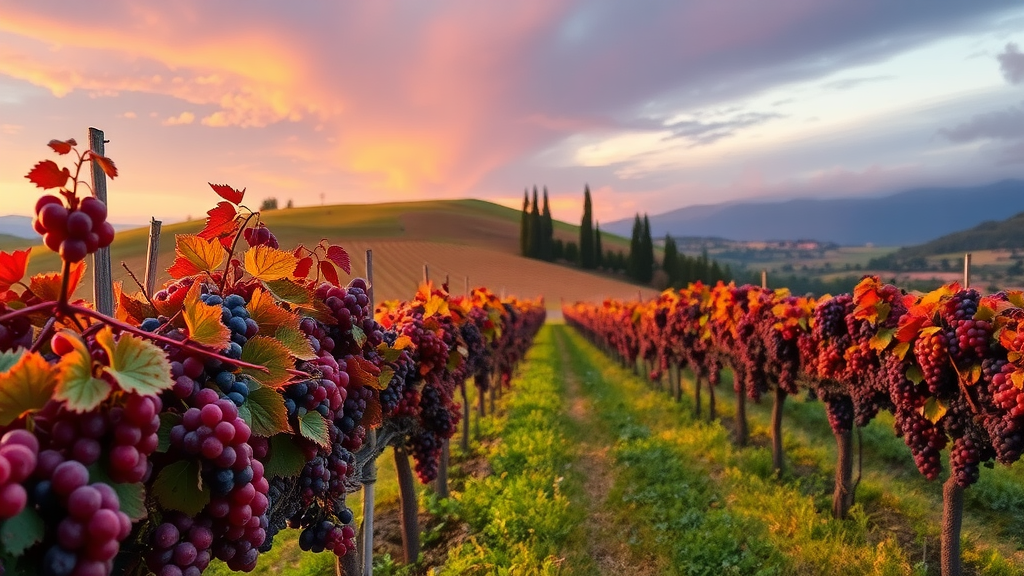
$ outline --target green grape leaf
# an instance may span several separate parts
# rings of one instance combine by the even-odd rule
[[[111,364],[103,370],[113,376],[122,390],[143,395],[155,395],[164,390],[170,389],[175,384],[170,375],[170,364],[165,353],[154,344],[128,333],[122,333],[115,343],[110,327],[105,327],[96,334],[96,341],[106,350]]]
[[[170,447],[170,430],[181,421],[183,417],[179,414],[168,412],[160,412],[160,426],[158,430],[158,446],[156,452],[165,454]]]
[[[299,434],[303,437],[312,441],[318,445],[325,448],[330,446],[329,428],[326,419],[318,412],[312,411],[307,413],[299,419]]]
[[[268,459],[264,461],[264,475],[268,478],[275,476],[283,478],[290,478],[300,474],[306,462],[305,455],[295,444],[291,435],[285,434],[276,434],[270,438],[270,449],[268,455]]]
[[[275,334],[275,339],[283,345],[292,356],[300,360],[311,360],[317,357],[315,353],[308,337],[297,328],[289,327],[280,327]]]
[[[240,414],[248,415],[247,421],[250,426],[253,435],[261,437],[269,437],[279,433],[292,433],[291,427],[288,422],[287,410],[285,406],[283,397],[273,389],[261,386],[252,387],[248,397],[240,410]]]
[[[209,489],[203,486],[201,475],[201,467],[198,460],[183,460],[172,463],[161,470],[157,476],[152,486],[152,493],[159,504],[166,509],[180,511],[190,516],[194,516],[200,513],[210,501],[211,495]]]
[[[267,371],[257,370],[253,368],[243,368],[242,373],[249,376],[261,384],[273,388],[280,388],[292,380],[292,374],[288,371],[294,367],[294,359],[287,347],[274,338],[257,335],[247,341],[242,349],[241,360],[253,364],[265,367]]]
[[[54,396],[57,400],[64,401],[69,409],[74,412],[85,412],[93,409],[106,399],[113,389],[111,384],[105,380],[94,377],[93,372],[93,360],[86,344],[79,335],[69,330],[61,331],[72,344],[73,350],[62,357],[57,367],[59,374]]]
[[[0,527],[0,547],[13,556],[20,556],[29,548],[42,540],[45,534],[44,522],[32,506],[27,506],[17,515],[4,521]]]

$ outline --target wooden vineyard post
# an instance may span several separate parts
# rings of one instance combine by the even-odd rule
[[[363,487],[363,520],[361,546],[362,576],[372,576],[373,564],[374,520],[375,500],[375,487],[377,476],[376,458],[368,460],[363,469],[361,480]],[[373,263],[372,250],[366,250],[365,254],[367,293],[371,313],[375,309]],[[377,442],[377,429],[371,429],[367,435],[367,443],[375,450]]]
[[[146,296],[152,299],[155,289],[156,283],[156,279],[158,272],[158,258],[161,228],[162,222],[151,217],[151,224],[148,241],[145,281]]]
[[[468,454],[469,450],[471,417],[472,413],[468,396],[468,389],[466,379],[461,382],[461,389],[463,404],[463,422],[462,431],[461,448],[464,454]],[[468,300],[471,296],[469,279],[466,275],[464,278],[464,294]],[[476,375],[474,375],[474,386],[476,383]]]
[[[417,561],[419,553],[418,506],[412,469],[410,464],[409,455],[404,446],[395,446],[394,451],[396,470],[399,487],[399,494],[401,517],[400,519],[403,549],[403,560],[405,564],[411,564]]]
[[[96,309],[103,314],[112,316],[114,307],[110,247],[98,249],[93,256],[93,293]],[[100,166],[95,162],[91,162],[92,189],[96,198],[108,205],[106,182],[106,175]],[[105,156],[105,141],[103,131],[90,126],[89,131],[90,149],[99,155]]]

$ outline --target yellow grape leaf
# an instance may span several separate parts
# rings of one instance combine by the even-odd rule
[[[255,278],[265,281],[271,281],[291,278],[298,262],[295,255],[289,252],[261,245],[250,249],[245,254],[244,258],[245,270]]]
[[[274,297],[284,302],[307,308],[314,303],[313,295],[312,291],[297,283],[287,279],[279,279],[281,280],[267,281],[263,282],[263,286],[269,290]]]
[[[73,351],[63,356],[57,366],[59,373],[59,379],[54,394],[54,398],[64,402],[69,409],[74,412],[86,412],[92,410],[107,398],[112,390],[112,385],[105,380],[95,377],[93,373],[93,361],[88,347],[78,334],[67,329],[61,332],[73,346]]]
[[[40,354],[19,349],[0,354],[0,368],[5,368],[0,374],[0,426],[6,426],[26,413],[42,408],[52,396],[57,382],[56,368],[49,364]]]
[[[902,361],[911,347],[909,342],[899,342],[894,348],[892,354]]]
[[[188,331],[188,338],[197,343],[218,350],[226,348],[230,342],[231,331],[221,322],[222,310],[221,305],[210,305],[203,303],[200,299],[200,282],[195,282],[189,290],[184,301],[183,315]]]
[[[242,350],[241,361],[265,367],[267,372],[250,368],[243,368],[242,373],[248,375],[258,382],[270,388],[279,388],[291,381],[292,377],[289,371],[294,367],[294,360],[288,349],[282,343],[271,337],[257,335],[247,341]]]
[[[880,330],[875,336],[873,336],[870,340],[869,344],[872,349],[876,351],[883,351],[891,343],[896,329],[890,328]]]
[[[111,364],[103,370],[111,375],[122,390],[143,395],[157,395],[160,391],[172,388],[174,383],[170,376],[170,364],[165,353],[159,348],[150,342],[128,333],[122,333],[115,343],[112,330],[105,326],[96,336],[96,341],[106,350]]]
[[[167,271],[174,278],[182,278],[199,274],[205,272],[212,272],[219,268],[224,261],[225,253],[223,247],[216,238],[207,240],[196,235],[177,235],[175,239],[176,247],[175,246],[176,258]]]
[[[1011,381],[1014,386],[1019,390],[1024,388],[1024,372],[1018,371],[1014,371],[1011,375]]]
[[[937,423],[947,412],[948,408],[944,402],[934,397],[929,397],[926,401],[925,405],[920,409],[920,413],[933,424]]]
[[[298,315],[281,307],[271,294],[263,288],[258,287],[253,290],[252,296],[246,308],[250,316],[259,326],[261,331],[272,333],[281,328],[293,328],[297,329],[300,319]]]
[[[976,384],[980,379],[982,375],[982,368],[980,364],[976,364],[971,367],[968,377],[968,383],[972,385]]]
[[[394,345],[392,347],[397,350],[403,350],[409,348],[413,346],[413,341],[408,335],[402,335],[396,338]]]
[[[297,328],[287,327],[281,327],[276,330],[275,337],[294,357],[300,360],[311,360],[317,357],[315,353],[308,337]]]
[[[424,305],[424,316],[427,317],[437,314],[445,315],[449,314],[449,310],[448,303],[446,299],[436,295],[431,295]]]

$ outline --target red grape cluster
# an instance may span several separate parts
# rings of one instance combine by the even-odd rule
[[[265,246],[276,249],[281,248],[276,237],[263,222],[259,222],[256,226],[246,228],[243,233],[243,238],[250,247]]]
[[[163,520],[150,534],[151,549],[146,556],[147,566],[158,576],[199,576],[209,564],[212,558],[211,550],[214,538],[210,518],[200,518],[196,520],[179,512],[170,512],[164,515]]]
[[[60,198],[50,195],[44,195],[36,203],[36,215],[33,221],[34,230],[42,235],[44,244],[53,251],[59,253],[64,261],[72,263],[82,261],[86,256],[110,245],[115,233],[113,226],[107,220],[107,207],[103,202],[92,196],[83,198],[77,206],[69,210]]]
[[[23,484],[32,473],[36,466],[39,447],[38,441],[35,436],[26,430],[18,429],[7,432],[0,440],[0,520],[14,517],[24,509],[28,499],[28,495]]]

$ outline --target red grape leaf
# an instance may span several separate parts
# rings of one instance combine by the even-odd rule
[[[236,219],[237,213],[237,208],[228,202],[219,202],[216,206],[207,212],[208,216],[205,227],[198,234],[198,236],[208,240],[228,236],[233,237],[237,231],[239,223]]]
[[[93,372],[93,361],[89,350],[86,344],[78,334],[68,330],[62,331],[68,341],[72,343],[73,351],[61,357],[57,367],[59,371],[59,378],[53,397],[58,400],[64,401],[68,409],[74,412],[88,412],[97,406],[109,396],[112,390],[112,385],[105,380],[94,377]]]
[[[209,305],[202,302],[200,298],[200,282],[195,282],[189,290],[184,301],[183,317],[188,330],[188,338],[195,342],[218,350],[226,348],[230,344],[231,333],[228,327],[221,322],[222,310],[221,305]]]
[[[241,203],[244,197],[245,189],[239,191],[228,185],[208,183],[215,192],[221,197],[231,203],[237,205]]]
[[[286,347],[275,339],[271,337],[257,335],[247,341],[242,350],[241,361],[265,367],[267,372],[250,368],[243,368],[242,372],[267,387],[277,389],[291,381],[293,375],[288,371],[294,367],[294,360]]]
[[[349,376],[352,382],[367,387],[380,390],[382,387],[378,379],[381,369],[368,360],[359,356],[353,356],[346,359]]]
[[[276,330],[275,335],[275,339],[284,345],[285,348],[296,358],[300,360],[311,360],[317,357],[307,336],[297,328],[289,327],[281,327]]]
[[[276,434],[270,438],[269,458],[265,461],[264,477],[269,478],[276,476],[283,478],[289,478],[299,475],[304,467],[306,460],[302,451],[298,448],[290,435],[284,434]]]
[[[339,286],[339,278],[335,266],[330,261],[324,260],[319,262],[320,271],[324,278],[324,280],[336,286]]]
[[[103,170],[107,177],[113,179],[118,176],[118,171],[114,163],[110,158],[97,154],[94,152],[90,155],[90,159]]]
[[[293,274],[295,278],[304,279],[308,277],[313,264],[313,259],[310,257],[305,257],[298,260]]]
[[[188,291],[180,287],[174,293],[168,293],[168,298],[165,300],[154,299],[154,304],[160,316],[174,317],[178,312],[182,310]]]
[[[333,262],[347,274],[351,274],[351,266],[349,254],[341,246],[333,245],[327,248],[326,253],[328,259]]]
[[[164,509],[180,511],[190,516],[197,516],[210,501],[211,495],[210,490],[204,487],[201,478],[201,466],[199,460],[179,460],[168,465],[159,472],[152,486],[152,493],[156,500]]]
[[[73,138],[66,141],[62,141],[54,139],[50,140],[47,145],[57,153],[60,155],[64,155],[69,153],[73,147],[77,145],[77,142]]]
[[[176,247],[175,246],[176,257],[174,262],[167,270],[172,277],[178,279],[199,274],[205,272],[214,272],[224,261],[224,251],[216,240],[208,240],[195,235],[177,235],[175,239]]]
[[[61,169],[56,163],[51,160],[45,160],[36,164],[26,176],[32,183],[39,187],[44,189],[59,188],[64,186],[70,177],[70,173],[67,168]]]
[[[298,264],[298,260],[292,253],[262,245],[250,249],[246,252],[244,258],[246,271],[255,278],[266,282],[284,279],[290,279]]]
[[[143,297],[141,292],[137,292],[136,295],[127,294],[123,290],[123,283],[119,281],[114,283],[114,299],[116,304],[115,317],[123,321],[138,325],[147,318],[156,317],[159,315],[156,309],[147,301]]]
[[[26,413],[42,408],[52,396],[57,380],[55,367],[49,364],[40,354],[19,349],[18,351],[8,351],[0,354],[0,392],[0,426],[6,426]]]
[[[326,448],[330,447],[330,438],[328,424],[325,418],[318,412],[314,411],[310,411],[298,419],[298,423],[299,433],[302,437],[312,441],[321,447]]]
[[[245,306],[250,316],[260,326],[260,331],[266,334],[273,333],[283,328],[297,329],[300,320],[299,316],[281,307],[267,290],[258,287],[253,290],[249,303]]]
[[[269,437],[282,432],[289,434],[293,433],[288,421],[287,409],[285,405],[283,396],[275,390],[258,385],[254,388],[250,384],[250,393],[246,400],[240,408],[240,413],[243,417],[248,416],[246,420],[249,424],[253,435],[261,437]]]
[[[165,353],[153,343],[128,333],[122,333],[115,343],[112,329],[105,327],[96,334],[96,342],[106,350],[111,364],[103,370],[112,376],[122,390],[143,395],[155,395],[174,386],[174,382],[170,376],[170,364]]]
[[[46,301],[58,301],[62,279],[62,275],[58,273],[41,273],[32,277],[29,285],[31,292],[41,300]],[[86,265],[84,260],[77,263],[72,264],[69,277],[68,293],[73,294],[76,290],[86,270]]]
[[[9,290],[13,284],[21,281],[25,276],[30,255],[31,248],[24,250],[17,250],[12,253],[0,252],[0,292]]]

